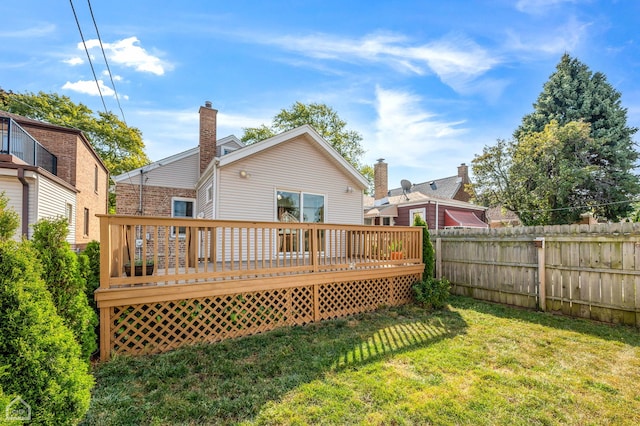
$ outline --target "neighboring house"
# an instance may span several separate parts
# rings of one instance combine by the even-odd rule
[[[132,171],[113,177],[116,187],[116,214],[259,221],[285,221],[363,224],[363,194],[368,181],[313,129],[305,125],[257,143],[246,146],[233,135],[217,140],[217,112],[208,101],[200,110],[200,137],[198,146]]]
[[[63,127],[9,113],[0,110],[0,132],[2,139],[2,146],[0,150],[0,192],[4,191],[8,196],[10,205],[21,216],[21,225],[16,237],[23,235],[30,239],[32,232],[31,226],[42,218],[65,217],[69,220],[69,234],[67,240],[75,249],[81,249],[92,240],[99,240],[99,223],[94,215],[107,213],[108,195],[108,170],[89,142],[80,130]]]
[[[364,197],[365,223],[374,225],[401,226],[412,226],[415,215],[419,215],[427,222],[429,229],[439,229],[457,227],[487,228],[486,217],[487,208],[469,203],[470,196],[464,191],[464,185],[470,183],[467,166],[463,164],[458,167],[458,175],[426,182],[421,184],[411,185],[407,182],[405,188],[387,190],[387,164],[381,159],[374,165],[374,197]]]

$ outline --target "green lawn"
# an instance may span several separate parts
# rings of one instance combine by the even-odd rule
[[[278,331],[222,343],[187,348],[160,355],[139,357],[119,357],[94,369],[97,382],[86,424],[385,424],[468,424],[472,425],[591,424],[640,424],[640,333],[634,328],[606,325],[504,307],[463,298],[453,298],[447,311],[427,312],[414,306],[388,309],[369,314]]]

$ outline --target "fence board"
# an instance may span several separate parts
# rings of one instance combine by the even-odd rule
[[[624,223],[620,224],[549,226],[475,230],[440,230],[433,233],[432,237],[439,240],[440,252],[436,253],[437,264],[442,266],[437,272],[450,279],[453,285],[452,292],[472,296],[480,299],[532,308],[536,306],[537,288],[537,252],[533,244],[534,239],[541,236],[545,241],[545,256],[547,307],[549,311],[607,322],[640,325],[640,224]]]

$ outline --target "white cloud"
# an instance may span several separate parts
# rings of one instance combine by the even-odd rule
[[[393,34],[371,34],[359,39],[343,39],[320,34],[300,37],[285,37],[275,38],[265,41],[297,53],[319,59],[324,59],[354,63],[365,62],[382,63],[402,72],[420,75],[424,75],[430,72],[436,74],[446,84],[458,90],[471,80],[487,72],[499,63],[500,59],[491,55],[488,51],[473,41],[463,36],[448,36],[426,44],[414,45],[406,37]]]
[[[543,14],[553,7],[561,5],[565,3],[570,3],[574,4],[580,2],[580,0],[519,0],[516,4],[516,9],[521,12],[535,15],[539,15]]]
[[[566,52],[574,51],[588,35],[588,30],[591,25],[590,23],[578,21],[575,17],[570,17],[564,25],[533,33],[529,32],[520,33],[513,30],[507,31],[508,38],[505,46],[512,51],[521,51],[526,53],[533,52],[537,52],[556,55]]]
[[[56,26],[52,24],[43,24],[37,26],[20,30],[8,30],[0,31],[0,38],[13,38],[28,39],[48,36],[56,30]],[[6,19],[6,16],[4,22],[11,21]]]
[[[111,43],[101,43],[111,63],[117,64],[132,68],[141,72],[148,72],[157,75],[164,75],[164,73],[172,68],[171,64],[161,60],[158,56],[154,56],[140,46],[140,41],[134,36]],[[86,42],[88,49],[99,48],[100,46],[99,40],[93,39]],[[84,49],[83,43],[78,43],[78,49]]]
[[[111,78],[115,81],[121,81],[123,80],[121,76],[117,75],[112,75]],[[106,76],[104,77],[109,77],[110,75],[109,71],[105,69],[105,70],[102,71],[101,75]]]
[[[78,57],[74,57],[66,60],[61,61],[71,66],[74,66],[79,65],[84,63],[84,61],[82,58]]]
[[[421,106],[422,99],[415,94],[399,91],[389,90],[378,87],[376,91],[376,105],[377,115],[373,146],[369,147],[367,154],[375,158],[383,157],[388,160],[388,164],[401,165],[405,167],[422,167],[433,162],[433,155],[438,152],[454,150],[459,146],[458,138],[468,131],[464,128],[460,127],[465,121],[446,121]]]
[[[100,92],[98,91],[98,87],[95,81],[91,80],[85,81],[81,80],[73,83],[68,81],[61,88],[93,96],[99,96]],[[98,80],[98,83],[103,96],[115,96],[115,92],[109,87],[104,84],[103,80]]]

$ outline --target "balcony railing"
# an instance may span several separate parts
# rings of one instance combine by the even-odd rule
[[[0,132],[2,143],[0,153],[13,155],[30,165],[34,165],[42,168],[57,176],[57,157],[51,153],[33,138],[12,119],[5,117],[0,117]]]

